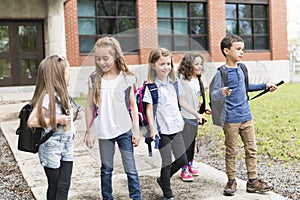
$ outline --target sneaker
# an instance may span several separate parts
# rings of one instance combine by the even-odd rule
[[[164,197],[163,196],[162,200],[175,200],[175,198],[173,197],[168,198]]]
[[[228,181],[225,187],[223,194],[226,196],[232,196],[234,195],[236,190],[237,184],[235,179],[232,179],[228,180]]]
[[[190,173],[186,171],[182,171],[181,174],[181,179],[186,182],[192,182],[193,181],[193,177],[189,174]]]
[[[199,173],[195,168],[194,170],[193,166],[189,166],[188,168],[189,172],[192,176],[198,176],[199,174]]]
[[[247,181],[246,190],[247,192],[251,193],[258,192],[262,193],[273,190],[275,188],[271,185],[268,185],[268,183],[264,182],[263,181],[259,179],[256,179],[252,182]]]

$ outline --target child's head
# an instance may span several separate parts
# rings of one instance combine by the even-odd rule
[[[149,55],[148,60],[148,81],[153,83],[157,75],[158,76],[169,76],[172,80],[174,83],[176,80],[176,79],[173,62],[172,57],[172,55],[170,51],[164,48],[158,48],[156,49],[152,49],[152,50]]]
[[[225,36],[221,42],[221,49],[222,53],[226,58],[226,52],[225,54],[224,49],[226,49],[230,50],[230,47],[231,49],[233,43],[238,42],[244,43],[243,39],[240,36],[236,35],[227,35],[226,38]]]
[[[119,43],[115,38],[107,36],[102,38],[98,39],[94,47],[95,59],[96,69],[100,74],[101,75],[106,72],[111,70],[112,68],[114,71],[116,67],[118,71],[128,72],[129,71],[124,59],[123,53],[121,47]]]
[[[203,72],[204,68],[203,63],[203,58],[201,54],[199,53],[187,53],[183,58],[177,69],[179,73],[183,75],[184,79],[188,80],[192,80],[190,79],[199,75]]]

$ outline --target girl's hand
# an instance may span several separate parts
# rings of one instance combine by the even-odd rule
[[[84,142],[88,148],[93,148],[94,145],[96,141],[96,139],[93,135],[91,131],[86,131],[84,139]]]
[[[151,131],[150,136],[154,142],[156,140],[156,136],[160,139],[159,133],[158,132],[152,133]]]
[[[132,137],[132,142],[134,147],[137,147],[140,143],[140,136],[137,136],[133,134]]]
[[[202,126],[207,120],[204,116],[199,114],[198,112],[197,115],[198,116],[196,116],[199,121],[199,122]]]
[[[67,115],[58,115],[56,117],[57,119],[57,123],[62,125],[66,125],[70,123],[71,119],[71,116]]]
[[[210,115],[211,115],[212,112],[210,108],[206,108],[205,110],[205,114]]]
[[[277,88],[275,84],[267,83],[266,86],[267,90],[268,88],[270,92],[272,92],[276,90]]]

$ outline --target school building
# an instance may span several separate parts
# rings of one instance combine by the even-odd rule
[[[145,79],[147,71],[147,58],[151,48],[160,46],[167,48],[173,52],[175,63],[179,63],[184,53],[191,51],[198,51],[204,54],[206,66],[204,77],[207,84],[218,66],[224,63],[225,59],[220,50],[220,41],[227,34],[238,34],[245,40],[245,51],[244,62],[249,67],[250,81],[255,82],[266,81],[277,82],[281,80],[290,81],[288,54],[286,0],[164,0],[0,0],[0,100],[7,100],[17,93],[19,98],[31,97],[36,78],[36,74],[39,62],[46,56],[54,54],[61,54],[66,56],[72,67],[72,78],[73,84],[70,89],[72,95],[85,94],[87,89],[87,76],[94,68],[94,62],[92,54],[93,45],[98,38],[108,35],[116,37],[121,44],[127,63],[137,75],[140,80]]]

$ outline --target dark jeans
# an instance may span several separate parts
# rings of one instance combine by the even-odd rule
[[[103,200],[110,200],[114,199],[112,195],[112,182],[113,162],[115,151],[115,143],[118,144],[121,155],[124,170],[127,175],[129,194],[129,198],[136,200],[141,200],[142,198],[138,174],[135,163],[134,155],[133,150],[132,136],[131,131],[123,134],[113,139],[105,140],[99,138],[99,145],[101,161],[101,189]]]
[[[160,180],[161,178],[163,193],[164,197],[169,198],[173,196],[171,186],[170,180],[173,175],[184,165],[188,163],[185,152],[185,147],[181,132],[178,133],[170,135],[168,135],[161,134],[160,137],[161,137],[159,145],[159,149],[162,160],[162,165],[160,175]],[[173,153],[175,159],[172,163],[172,153]]]
[[[44,167],[45,172],[47,177],[48,183],[47,196],[47,200],[67,200],[68,198],[68,194],[70,186],[71,181],[71,177],[73,165],[73,161],[61,161],[61,164],[59,168],[55,169]]]

